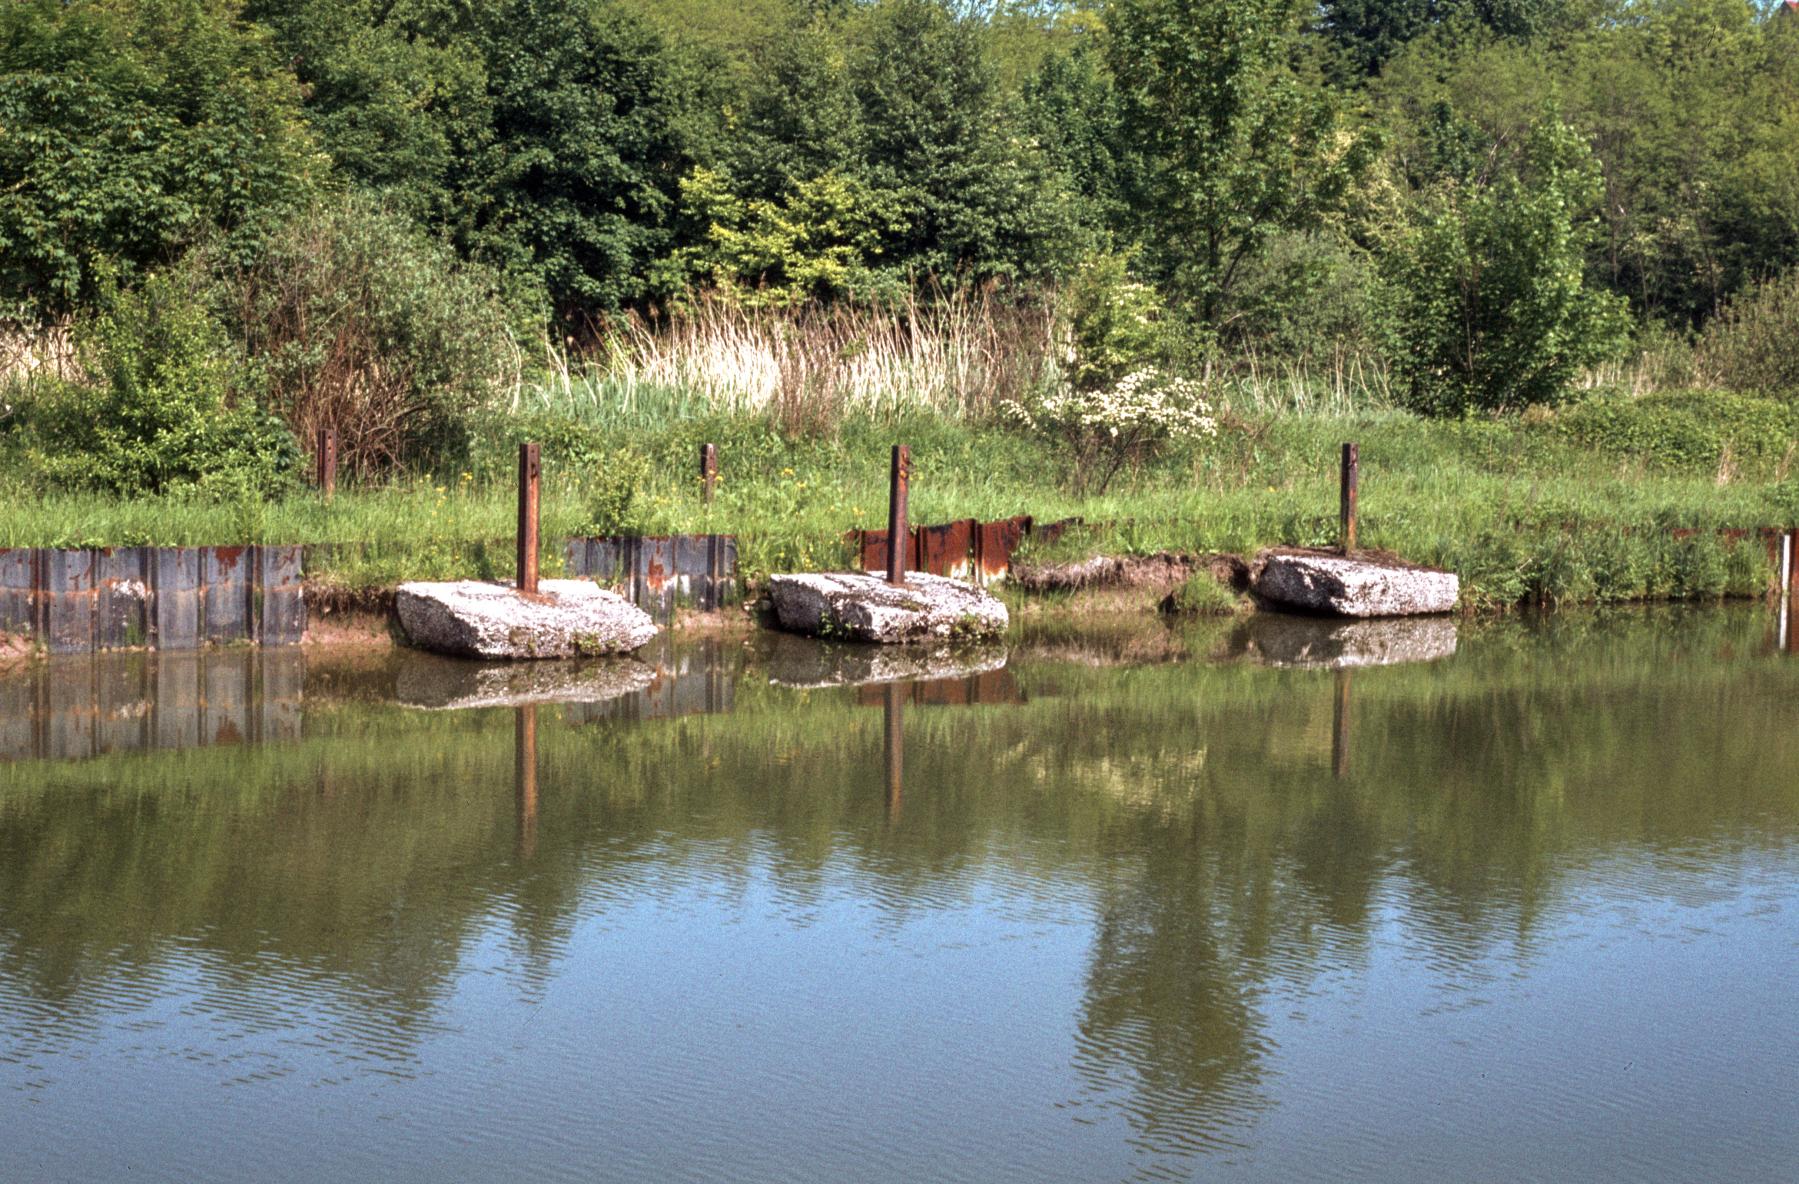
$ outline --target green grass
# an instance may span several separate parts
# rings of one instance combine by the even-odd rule
[[[8,492],[0,545],[210,544],[259,541],[321,544],[309,560],[313,576],[349,586],[388,585],[400,579],[506,575],[515,520],[511,437],[554,427],[571,443],[546,448],[543,529],[546,573],[555,573],[561,539],[590,527],[606,450],[629,447],[651,461],[629,517],[643,531],[736,533],[746,575],[844,565],[850,528],[884,525],[889,444],[906,441],[913,449],[912,520],[1030,515],[1107,524],[1063,546],[1126,552],[1175,550],[1248,552],[1272,544],[1324,545],[1336,540],[1338,449],[1348,439],[1361,444],[1361,544],[1460,572],[1468,606],[1755,594],[1769,579],[1762,547],[1729,545],[1716,534],[1721,529],[1799,524],[1799,483],[1788,475],[1794,432],[1785,404],[1702,394],[1593,402],[1550,416],[1500,421],[1427,421],[1397,410],[1268,414],[1240,419],[1203,447],[1174,451],[1122,477],[1102,496],[1078,496],[1062,478],[1069,466],[1055,446],[1003,425],[937,414],[846,419],[828,436],[790,439],[756,413],[709,414],[676,393],[660,404],[639,395],[626,407],[594,397],[491,421],[462,472],[339,494],[330,504],[304,491],[267,504],[117,499],[92,494]],[[722,487],[710,508],[701,501],[696,456],[704,440],[720,445]]]

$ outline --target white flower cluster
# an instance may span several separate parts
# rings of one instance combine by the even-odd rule
[[[1217,427],[1199,382],[1171,376],[1155,368],[1143,368],[1132,373],[1108,390],[1082,392],[1063,390],[1043,397],[1032,409],[1014,402],[1007,408],[1029,427],[1073,434],[1089,434],[1138,439],[1195,437],[1216,435]]]

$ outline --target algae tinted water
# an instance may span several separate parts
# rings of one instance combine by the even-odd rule
[[[1342,649],[1219,629],[1039,638],[961,678],[856,688],[783,685],[880,674],[871,657],[761,639],[668,651],[658,678],[608,676],[609,702],[450,710],[444,705],[566,693],[580,672],[486,674],[401,655],[360,664],[280,654],[61,662],[0,684],[0,1180],[1683,1180],[1794,1179],[1799,1167],[1799,663],[1771,646],[1766,614],[1735,610],[1461,626],[1452,656],[1428,664],[1345,671],[1269,667],[1256,657],[1328,658]]]

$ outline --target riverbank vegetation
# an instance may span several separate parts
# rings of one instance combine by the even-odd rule
[[[1799,320],[1799,21],[1730,0],[1429,7],[1241,0],[1110,0],[1100,5],[517,0],[492,5],[29,0],[0,12],[0,546],[308,541],[315,575],[349,585],[508,570],[514,445],[528,438],[546,446],[545,544],[581,532],[708,530],[738,533],[747,574],[843,562],[845,530],[881,523],[887,443],[913,444],[915,520],[1030,515],[1105,524],[1078,546],[1237,552],[1334,538],[1336,445],[1362,444],[1364,542],[1462,573],[1470,605],[1749,593],[1765,586],[1764,554],[1719,532],[1799,522],[1799,376],[1790,346]],[[305,487],[309,449],[318,428],[340,433],[343,486],[328,504]],[[720,445],[725,481],[711,507],[701,501],[694,454],[702,441]]]

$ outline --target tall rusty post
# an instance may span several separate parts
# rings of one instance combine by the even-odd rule
[[[1359,478],[1359,451],[1357,443],[1346,443],[1342,446],[1341,467],[1340,536],[1343,553],[1348,556],[1356,550],[1358,482]]]
[[[327,499],[334,496],[338,455],[338,434],[335,429],[322,427],[317,430],[315,449],[315,484]]]
[[[714,499],[718,473],[717,446],[712,443],[703,443],[700,448],[700,471],[704,504],[709,507]]]
[[[895,585],[903,585],[905,581],[909,532],[907,505],[910,462],[908,446],[903,444],[893,445],[890,474],[890,505],[888,523],[888,582]]]
[[[521,593],[536,594],[538,586],[540,446],[535,443],[520,444],[517,544],[517,587]]]
[[[538,810],[537,718],[535,704],[526,704],[515,708],[515,800],[517,815],[517,844],[520,857],[527,860],[535,854]]]
[[[898,683],[890,682],[884,686],[884,747],[887,814],[890,823],[899,821],[902,803],[904,749],[903,726],[903,702],[902,695],[907,688]]]

